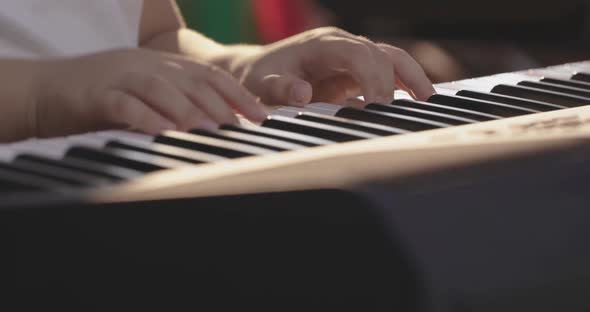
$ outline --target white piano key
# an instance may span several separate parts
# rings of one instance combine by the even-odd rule
[[[338,106],[333,110],[331,110],[323,108],[318,108],[310,106],[307,106],[300,111],[302,112],[307,112],[321,114],[332,115],[334,114],[344,106]]]
[[[67,145],[59,146],[45,142],[44,140],[38,140],[34,139],[18,143],[12,144],[9,149],[11,151],[17,155],[24,154],[34,154],[52,158],[61,158],[67,149]]]
[[[535,70],[530,70],[529,72],[538,76],[542,77],[546,77],[562,79],[570,79],[571,77],[575,72],[576,71],[569,70],[561,71],[563,70],[547,69],[537,69]]]
[[[403,90],[395,90],[394,94],[394,98],[397,99],[413,99],[413,98],[410,94]]]
[[[319,103],[314,103],[306,105],[306,108],[313,108],[322,109],[330,111],[336,111],[342,108],[342,106],[334,104],[324,103],[317,102]]]
[[[297,113],[305,113],[305,112],[309,113],[313,113],[323,115],[331,116],[335,116],[336,114],[343,106],[335,105],[337,108],[334,110],[320,109],[312,107],[300,108],[296,108]]]
[[[107,137],[102,137],[91,135],[79,135],[77,136],[72,136],[67,138],[67,139],[71,144],[72,145],[79,145],[96,148],[103,148],[107,142],[111,140],[111,138]]]
[[[455,95],[457,91],[458,90],[452,89],[450,89],[437,85],[433,88],[435,88],[435,90],[438,94],[449,95]]]
[[[297,116],[299,112],[297,111],[286,108],[279,108],[272,111],[271,116],[281,116],[286,117],[293,118]]]
[[[526,80],[539,80],[540,76],[541,75],[530,75],[518,73],[502,73],[504,74],[499,74],[491,76],[489,80],[500,81],[503,83],[517,83]]]
[[[454,90],[455,92],[461,90],[462,88],[454,82],[449,82],[445,83],[442,83],[435,86],[435,89],[440,88],[446,89],[449,90]]]
[[[4,147],[0,146],[0,161],[5,162],[11,162],[16,156],[16,152],[12,151],[13,150],[4,149]]]
[[[68,146],[69,144],[68,140],[64,138],[58,138],[56,139],[49,139],[39,140],[40,144],[43,144],[49,147],[58,148],[63,148],[64,146]]]
[[[494,86],[498,84],[498,81],[479,79],[467,79],[469,80],[464,80],[456,82],[455,85],[460,87],[460,90],[468,90],[484,92],[489,92]]]
[[[572,64],[567,64],[568,68],[571,68],[572,70],[573,71],[577,71],[575,72],[582,71],[589,72],[590,70],[590,63],[576,63]]]

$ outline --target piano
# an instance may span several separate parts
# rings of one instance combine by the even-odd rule
[[[7,237],[3,284],[9,289],[2,305],[16,311],[46,308],[65,310],[214,309],[307,310],[432,311],[588,311],[590,284],[590,192],[590,61],[436,84],[437,94],[422,103],[398,89],[391,105],[369,104],[361,109],[316,102],[303,108],[277,107],[262,125],[221,126],[218,131],[164,132],[155,137],[124,131],[106,131],[53,139],[35,139],[0,146],[0,204],[2,237]]]

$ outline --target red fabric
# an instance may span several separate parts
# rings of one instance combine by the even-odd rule
[[[311,3],[307,0],[252,0],[256,22],[256,26],[261,39],[264,43],[274,42],[301,32],[305,30],[308,23],[308,18],[311,8]]]

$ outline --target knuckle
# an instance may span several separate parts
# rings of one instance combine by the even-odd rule
[[[384,44],[377,44],[377,47],[378,51],[379,51],[384,54],[388,55],[389,53],[389,48],[390,50],[389,46],[388,46]]]
[[[391,49],[392,53],[397,57],[410,58],[410,54],[406,51],[400,48],[397,48],[395,47]]]
[[[147,76],[142,76],[140,82],[140,90],[144,93],[148,95],[157,94],[162,88],[164,84],[163,79],[155,75],[145,75]]]
[[[351,55],[356,58],[363,58],[367,57],[371,54],[371,50],[366,44],[354,42],[347,42],[346,47],[344,50],[345,53],[348,50]]]
[[[204,75],[208,78],[216,77],[222,75],[222,71],[218,68],[216,66],[206,65],[202,67],[204,67]]]
[[[389,58],[389,54],[386,48],[385,48],[378,46],[377,45],[376,51],[379,56],[380,57],[386,60],[390,59]]]
[[[321,35],[339,35],[343,33],[343,32],[344,31],[339,28],[332,26],[326,26],[324,27],[320,27],[315,30],[316,34]]]
[[[107,120],[115,123],[120,124],[132,125],[134,119],[137,115],[135,104],[132,99],[132,98],[123,93],[117,92],[112,92],[107,96],[109,97],[101,106]]]
[[[375,43],[367,37],[359,35],[353,35],[353,38],[359,41],[371,46],[375,46]]]

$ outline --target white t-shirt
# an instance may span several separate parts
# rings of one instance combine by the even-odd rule
[[[141,15],[143,0],[0,0],[0,58],[42,58],[78,55],[119,48],[134,47],[138,45],[139,26]]]

